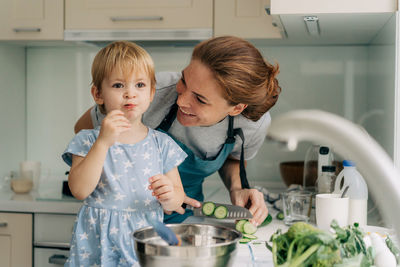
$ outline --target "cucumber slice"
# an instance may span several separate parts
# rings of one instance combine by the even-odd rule
[[[241,220],[239,220],[236,224],[235,226],[236,230],[243,233],[243,226],[245,222],[246,224],[247,220],[243,219]]]
[[[252,240],[247,238],[243,238],[239,240],[240,245],[241,244],[245,244],[251,241]]]
[[[205,202],[202,207],[202,211],[204,215],[209,216],[213,215],[215,208],[216,207],[214,203],[212,202]]]
[[[244,223],[243,228],[243,233],[248,234],[253,234],[257,231],[257,227],[255,226],[251,223],[247,221],[248,222]]]
[[[285,219],[284,218],[284,216],[283,212],[278,212],[276,215],[276,219],[281,220]]]
[[[244,232],[243,237],[246,238],[253,240],[258,239],[258,237],[254,235],[250,234],[245,234]]]
[[[272,218],[272,217],[269,213],[268,215],[264,221],[263,220],[263,224],[262,222],[260,226],[261,227],[268,225],[270,222],[271,224]]]
[[[228,210],[225,206],[221,205],[222,206],[218,206],[214,211],[214,216],[219,219],[222,219],[227,217],[228,211]]]

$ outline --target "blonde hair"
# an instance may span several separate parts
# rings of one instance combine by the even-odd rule
[[[192,55],[192,59],[198,60],[207,66],[212,72],[219,85],[223,88],[222,92],[225,99],[232,105],[236,105],[240,103],[249,105],[241,114],[251,120],[256,121],[272,107],[277,102],[281,89],[276,77],[279,72],[279,66],[271,64],[264,60],[260,52],[252,44],[245,40],[234,36],[223,36],[209,39],[200,43],[195,47]]]
[[[119,68],[126,77],[134,71],[141,70],[149,75],[151,83],[151,93],[155,93],[156,82],[155,75],[154,64],[152,59],[145,49],[131,42],[125,41],[116,41],[101,49],[96,55],[92,64],[91,72],[92,78],[92,85],[96,87],[100,92],[103,80],[111,75],[112,71],[116,68]],[[100,106],[100,110],[104,113],[104,107]]]

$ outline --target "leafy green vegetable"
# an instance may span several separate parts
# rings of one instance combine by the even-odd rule
[[[365,234],[357,225],[341,228],[334,219],[331,225],[336,234],[320,230],[309,224],[302,222],[298,222],[292,225],[285,234],[280,228],[271,236],[270,241],[273,245],[266,244],[267,248],[271,250],[273,254],[274,267],[326,267],[330,266],[339,267],[370,267],[373,263],[373,251],[372,247],[366,248],[363,238]]]
[[[360,256],[362,260],[363,264],[358,266],[369,266],[373,265],[373,251],[372,247],[367,249],[365,244],[363,240],[365,233],[359,228],[357,222],[353,226],[349,226],[342,228],[339,226],[336,220],[332,220],[331,227],[335,231],[336,235],[336,239],[340,242],[340,249],[342,258],[346,259],[355,258],[360,254],[363,256]]]
[[[387,236],[387,238],[385,240],[387,246],[393,254],[395,256],[397,264],[400,264],[400,251],[398,247],[396,246],[395,245],[389,236]]]
[[[310,266],[317,267],[330,266],[341,261],[339,247],[337,241],[328,233],[320,230],[307,223],[299,222],[292,225],[286,233],[282,233],[280,229],[271,236],[272,248],[270,246],[273,256],[274,266],[279,267],[285,267]]]

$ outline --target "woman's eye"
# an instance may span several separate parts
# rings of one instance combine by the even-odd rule
[[[146,86],[143,82],[139,82],[139,84],[138,82],[136,86],[139,88],[142,88]]]
[[[181,81],[186,87],[186,83],[184,78],[182,77],[181,76]]]
[[[197,97],[197,101],[201,103],[202,104],[206,104],[206,102],[204,102],[201,98]]]
[[[111,86],[114,88],[122,88],[125,86],[121,83],[116,83]]]

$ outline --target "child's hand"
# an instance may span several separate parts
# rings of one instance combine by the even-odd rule
[[[99,140],[105,143],[108,147],[113,145],[116,142],[118,138],[121,133],[130,129],[131,125],[128,119],[125,117],[123,112],[119,110],[114,110],[110,112],[109,112],[102,122],[100,132],[98,139]]]
[[[175,190],[174,186],[172,182],[167,176],[160,174],[154,176],[149,178],[149,180],[150,184],[149,189],[153,191],[151,194],[157,198],[163,207],[163,209],[167,211],[171,211],[175,209],[174,205],[175,207],[176,200],[174,199],[175,195]]]

